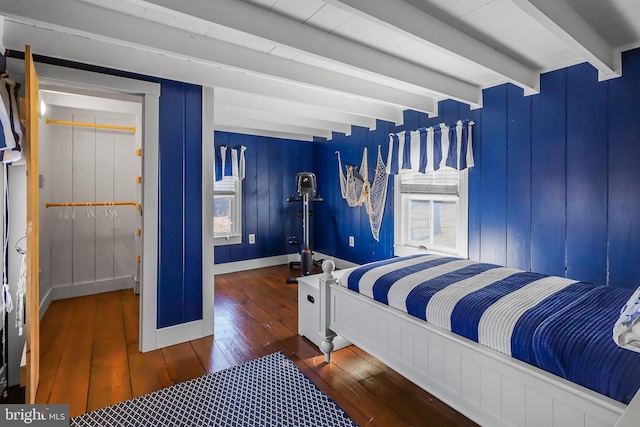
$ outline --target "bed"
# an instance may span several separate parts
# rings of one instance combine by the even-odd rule
[[[320,332],[324,339],[320,348],[330,363],[333,337],[338,334],[379,359],[410,380],[481,425],[494,426],[612,426],[638,409],[640,380],[640,353],[621,348],[612,341],[612,328],[620,314],[620,309],[631,296],[632,290],[607,287],[456,258],[422,254],[408,257],[395,258],[335,272],[332,261],[325,262],[320,280]]]

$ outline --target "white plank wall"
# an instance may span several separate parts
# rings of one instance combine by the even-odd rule
[[[135,241],[135,233],[139,225],[140,212],[133,206],[104,207],[48,208],[46,213],[49,227],[51,270],[50,274],[53,299],[68,297],[132,287],[137,265]],[[43,143],[49,144],[49,158],[43,160],[49,163],[49,176],[45,177],[48,201],[56,203],[73,202],[139,201],[136,177],[141,175],[141,158],[136,156],[135,151],[140,145],[140,136],[123,131],[48,124],[43,127]],[[49,118],[58,120],[128,126],[137,126],[138,119],[133,115],[83,110],[54,106],[48,114]],[[68,215],[67,219],[61,218],[66,210]]]
[[[115,132],[108,132],[101,130],[95,132],[95,142],[96,158],[101,160],[95,162],[95,176],[97,177],[95,185],[95,201],[114,201],[114,170],[113,163],[116,140]],[[105,215],[105,208],[97,207],[92,209],[95,215],[96,233],[96,264],[95,277],[96,281],[114,278],[114,218]],[[115,124],[113,119],[99,117],[96,122],[111,125]]]
[[[136,200],[136,186],[135,177],[141,174],[141,167],[140,158],[135,155],[136,146],[133,134],[126,132],[112,132],[114,136],[114,144],[113,169],[117,172],[114,177],[114,186],[112,200],[132,201]],[[134,276],[136,272],[135,233],[138,224],[136,220],[140,217],[140,212],[133,206],[120,206],[114,208],[118,216],[113,221],[114,251],[114,277]],[[124,126],[135,126],[134,117],[127,120],[114,120],[114,124]]]
[[[72,201],[76,202],[89,201],[95,201],[96,191],[96,130],[91,128],[73,127],[71,168],[72,168]],[[88,283],[96,280],[96,263],[103,261],[96,258],[96,221],[85,219],[83,214],[86,208],[73,208],[72,229],[72,277],[73,283]],[[74,114],[71,121],[90,123],[95,123],[95,116],[80,114]],[[55,174],[56,168],[51,171]]]
[[[49,167],[50,175],[45,177],[45,185],[51,198],[46,201],[53,202],[73,201],[72,189],[72,171],[71,163],[73,151],[72,146],[73,127],[46,125],[41,128],[42,145],[48,145],[50,156]],[[70,220],[64,220],[60,218],[64,211],[59,208],[50,208],[44,213],[49,221],[50,254],[51,264],[51,287],[72,284],[73,245],[72,232],[74,223]],[[57,113],[54,117],[60,120],[72,120],[72,114]],[[46,238],[43,232],[40,239]],[[45,158],[41,162],[47,162]]]

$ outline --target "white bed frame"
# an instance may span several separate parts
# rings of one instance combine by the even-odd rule
[[[320,279],[320,333],[324,340],[321,346],[326,362],[330,364],[333,337],[338,334],[383,362],[394,370],[469,418],[484,426],[570,427],[623,426],[640,426],[640,391],[628,406],[578,385],[413,317],[338,285],[333,261],[325,261]]]

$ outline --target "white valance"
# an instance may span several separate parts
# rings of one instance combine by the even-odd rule
[[[222,180],[224,176],[231,176],[236,177],[241,180],[245,178],[245,156],[246,146],[241,146],[236,148],[232,148],[227,146],[220,146],[215,154],[214,173],[215,181],[219,181]]]
[[[448,166],[458,170],[462,170],[474,166],[471,127],[475,122],[468,120],[460,120],[453,124],[447,125],[443,123],[427,128],[421,128],[409,132],[405,131],[390,135],[386,174],[395,175],[401,170],[411,170],[423,173],[437,170],[444,166]]]

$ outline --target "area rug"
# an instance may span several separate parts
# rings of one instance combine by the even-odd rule
[[[70,425],[75,427],[166,426],[311,426],[357,426],[336,403],[316,386],[284,353],[278,352],[228,369],[194,379],[136,398],[72,418]]]

